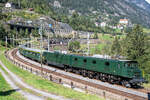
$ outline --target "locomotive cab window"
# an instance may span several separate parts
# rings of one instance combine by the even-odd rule
[[[108,66],[111,64],[109,62],[105,62],[105,65]]]
[[[125,66],[126,67],[131,67],[131,64],[130,63],[126,63]]]

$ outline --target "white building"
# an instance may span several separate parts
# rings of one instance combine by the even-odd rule
[[[106,26],[106,22],[104,22],[100,23],[101,28],[102,27],[105,27]]]
[[[61,8],[61,5],[59,1],[54,1],[54,7]]]
[[[123,24],[127,25],[128,23],[128,19],[120,19],[119,23],[122,24]]]
[[[5,4],[6,9],[7,8],[11,8],[12,6],[12,4],[8,2],[8,3]]]
[[[97,22],[95,22],[95,26],[98,27],[99,25],[99,23]]]

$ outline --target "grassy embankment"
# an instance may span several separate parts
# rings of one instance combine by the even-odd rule
[[[15,91],[17,90],[13,90],[6,81],[1,74],[0,72],[0,100],[25,100],[25,98],[23,98],[23,96],[19,93]],[[2,55],[1,54],[4,52],[1,52],[5,50],[5,49],[1,47],[0,47],[0,57],[2,57]],[[1,65],[0,68],[2,68]]]
[[[16,92],[17,90],[12,89],[6,81],[1,74],[0,72],[0,100],[25,100],[25,98],[23,98],[23,97],[20,93]]]
[[[67,98],[69,98],[79,100],[105,100],[103,99],[102,99],[95,95],[87,94],[75,91],[71,89],[65,87],[61,85],[57,84],[54,83],[49,81],[37,76],[30,73],[26,71],[22,70],[21,69],[17,67],[13,64],[7,60],[2,52],[3,51],[6,49],[2,48],[0,51],[0,59],[5,65],[6,67],[7,65],[7,68],[17,75],[22,78],[23,81],[32,86],[39,89],[52,93],[63,96]]]
[[[150,83],[148,84],[147,84],[142,85],[146,88],[150,89]]]

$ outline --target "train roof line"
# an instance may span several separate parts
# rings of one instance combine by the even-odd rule
[[[130,62],[133,61],[131,62],[135,62],[137,61],[129,60],[118,59],[107,57],[100,57],[96,56],[98,57],[94,56],[84,56],[72,54],[64,53],[56,51],[53,51],[43,50],[41,51],[44,52],[51,52],[52,53],[57,52],[63,54],[71,55],[76,56],[86,57],[90,57],[102,59],[109,60],[114,60],[119,61]],[[38,52],[42,52],[40,51],[42,50],[30,48],[29,48],[23,45],[19,46],[21,47],[28,50]]]

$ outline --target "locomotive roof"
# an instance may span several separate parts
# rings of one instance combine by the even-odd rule
[[[70,55],[78,57],[90,58],[101,59],[105,60],[114,61],[126,62],[130,62],[137,63],[137,61],[127,60],[114,59],[108,58],[102,58],[89,56],[84,56],[76,55],[68,54],[66,55]]]
[[[23,46],[21,46],[21,48],[31,51],[37,52],[41,52],[41,50],[37,49],[30,48]],[[43,51],[45,51],[44,49]]]
[[[126,62],[130,62],[137,63],[137,61],[129,60],[118,60],[121,61]]]
[[[103,58],[96,57],[92,56],[94,57],[90,56],[83,56],[71,54],[65,54],[67,55],[79,57],[89,58],[93,58],[107,60],[115,61],[128,62],[132,62],[137,63],[137,61],[127,60],[121,60],[117,59]],[[38,52],[41,52],[41,50],[37,49],[29,48],[22,45],[23,46],[19,46],[22,48],[30,51]],[[43,50],[43,52],[47,52],[56,53],[64,54],[65,53],[56,52]]]
[[[137,61],[129,60],[115,59],[109,58],[111,57],[107,58],[104,58],[91,56],[84,56],[72,54],[66,54],[67,55],[77,57],[91,58],[101,59],[105,60],[116,61],[124,62],[128,62],[132,63],[130,62],[137,63]],[[47,51],[45,52],[57,53],[64,54],[66,53],[63,53],[55,51]]]

